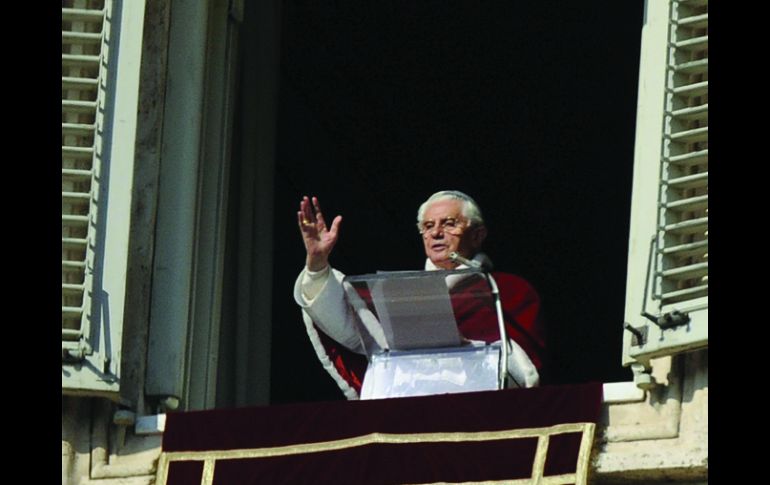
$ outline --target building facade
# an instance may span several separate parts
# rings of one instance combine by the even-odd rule
[[[245,2],[241,0],[65,0],[62,9],[62,484],[153,484],[166,411],[269,404],[272,273],[272,233],[274,149],[280,2]],[[642,33],[628,267],[623,362],[634,370],[634,382],[605,384],[604,414],[597,435],[592,476],[593,483],[707,483],[708,469],[708,0],[647,0]]]

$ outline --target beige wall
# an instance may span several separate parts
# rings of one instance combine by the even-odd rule
[[[62,400],[62,485],[78,485],[94,483],[107,484],[136,485],[153,483],[155,468],[161,445],[161,434],[137,436],[131,423],[130,416],[116,415],[116,405],[102,398],[86,398],[65,396]],[[115,424],[116,420],[126,425]]]
[[[707,479],[708,470],[708,351],[704,350],[670,358],[663,358],[653,362],[653,375],[660,384],[647,393],[643,401],[609,405],[605,407],[598,436],[595,464],[597,483],[627,483],[637,479],[647,483],[667,483],[668,479],[685,483]]]

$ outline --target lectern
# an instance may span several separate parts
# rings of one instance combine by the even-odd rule
[[[356,310],[359,317],[357,329],[368,359],[368,364],[360,395],[361,400],[502,389],[505,385],[507,353],[505,331],[499,297],[493,277],[479,268],[456,270],[380,272],[373,274],[345,277],[343,283],[348,301]],[[458,320],[465,318],[486,318],[491,320],[483,323],[499,330],[501,337],[496,343],[464,340],[458,329]]]

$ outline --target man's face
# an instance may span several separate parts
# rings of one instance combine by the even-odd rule
[[[462,202],[455,199],[446,199],[431,203],[426,210],[422,223],[423,229],[422,236],[426,255],[436,266],[446,269],[452,269],[459,265],[449,260],[449,254],[455,252],[467,258],[473,257],[480,247],[486,235],[486,230],[483,226],[469,227],[469,222],[462,214]]]

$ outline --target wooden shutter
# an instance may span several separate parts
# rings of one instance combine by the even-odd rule
[[[660,302],[660,312],[677,307],[691,308],[701,299],[708,296],[708,34],[707,2],[672,2],[664,126],[663,154],[661,158],[661,183],[659,191],[660,217],[657,240],[654,299]]]
[[[634,192],[655,191],[655,198],[635,194],[632,206],[630,259],[646,258],[646,264],[629,261],[628,290],[627,300],[624,362],[646,362],[651,358],[704,347],[708,342],[708,0],[682,0],[665,3],[647,2],[646,31],[643,35],[636,145],[650,143],[651,132],[658,132],[655,148],[647,151],[636,146]],[[659,111],[645,109],[644,103],[662,103]],[[654,227],[648,226],[644,211],[654,214]],[[660,74],[645,72],[644,68],[661,70]],[[655,24],[658,20],[666,23],[658,29]],[[662,99],[657,97],[656,89],[662,89]],[[653,61],[659,54],[663,63]]]
[[[127,254],[138,85],[139,58],[137,52],[141,45],[144,1],[94,0],[63,0],[62,6],[62,392],[106,393],[114,396],[119,389],[120,351]]]

